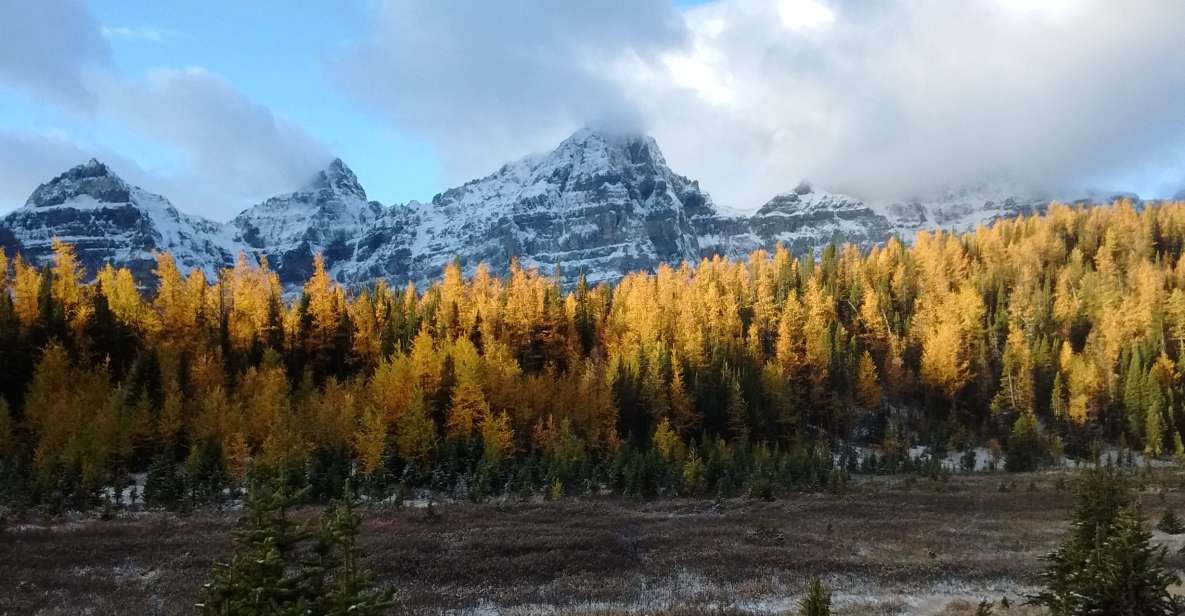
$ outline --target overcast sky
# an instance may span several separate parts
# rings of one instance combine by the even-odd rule
[[[158,2],[128,0],[0,0],[0,212],[20,206],[38,183],[93,156],[106,161],[129,180],[164,195],[188,211],[222,221],[269,195],[293,190],[335,155],[355,169],[371,196],[387,204],[419,199],[496,169],[504,162],[550,148],[583,124],[610,124],[653,134],[675,171],[697,179],[721,204],[748,211],[806,178],[819,187],[873,199],[923,194],[982,179],[1003,179],[1019,186],[1062,194],[1088,189],[1133,191],[1147,197],[1169,196],[1185,187],[1185,3],[1178,0],[919,0],[896,2],[873,0],[617,0],[442,2],[431,0],[356,0],[333,3],[221,0]]]

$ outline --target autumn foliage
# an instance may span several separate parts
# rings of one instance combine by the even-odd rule
[[[0,255],[0,456],[8,483],[45,495],[67,485],[91,490],[166,458],[184,473],[243,479],[251,469],[424,481],[444,467],[500,490],[526,464],[536,485],[597,475],[590,467],[616,465],[646,480],[652,461],[701,489],[719,466],[743,453],[751,467],[779,451],[825,451],[860,438],[878,443],[885,433],[944,446],[962,440],[1008,439],[1019,418],[1041,439],[1063,441],[1067,452],[1084,451],[1092,441],[1123,438],[1154,455],[1183,454],[1182,371],[1185,349],[1185,204],[1085,208],[1054,205],[1046,216],[1003,221],[964,235],[920,233],[910,246],[896,240],[868,251],[829,245],[818,256],[759,251],[739,263],[718,258],[629,275],[614,285],[560,287],[555,277],[513,264],[503,279],[479,265],[468,278],[453,264],[432,287],[343,289],[318,258],[303,292],[285,294],[274,271],[245,257],[210,281],[198,269],[184,273],[167,253],[158,255],[154,290],[138,289],[129,271],[107,267],[89,281],[70,245],[58,243],[49,268]]]

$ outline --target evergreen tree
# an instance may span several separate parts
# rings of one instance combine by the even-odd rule
[[[1157,530],[1172,535],[1177,535],[1185,533],[1185,524],[1175,512],[1171,509],[1166,509],[1163,515],[1156,525]]]
[[[185,485],[174,459],[168,454],[162,454],[154,459],[148,469],[145,481],[143,498],[145,504],[149,507],[157,507],[172,509],[179,503],[185,493]]]
[[[8,456],[14,448],[13,427],[13,423],[8,403],[1,395],[0,398],[0,461]],[[0,254],[4,254],[1,249]]]
[[[362,566],[358,540],[361,518],[356,509],[348,481],[343,496],[330,507],[321,523],[314,550],[316,557],[307,565],[309,578],[315,585],[308,590],[315,593],[310,613],[327,616],[374,616],[390,613],[393,590],[376,588],[373,574]]]
[[[1086,473],[1079,487],[1072,531],[1064,543],[1046,558],[1049,563],[1042,576],[1047,588],[1030,599],[1030,603],[1043,606],[1054,616],[1089,616],[1111,614],[1129,616],[1175,616],[1185,612],[1185,604],[1168,592],[1168,587],[1180,581],[1165,565],[1165,551],[1151,546],[1151,535],[1144,527],[1138,506],[1132,502],[1126,483],[1112,470],[1091,470]]]
[[[244,502],[245,514],[234,534],[234,549],[229,562],[216,564],[211,581],[203,587],[202,600],[197,606],[201,613],[211,616],[268,616],[307,614],[316,599],[309,594],[319,585],[307,569],[294,569],[297,546],[307,538],[307,533],[287,518],[287,511],[301,495],[286,488],[282,482],[264,482],[256,478],[251,483]]]
[[[1036,418],[1032,412],[1022,412],[1014,422],[1006,450],[1005,469],[1010,472],[1020,472],[1036,470],[1048,457],[1044,440],[1038,431]]]
[[[812,577],[809,581],[805,596],[800,603],[800,607],[799,612],[800,616],[830,616],[831,612],[831,594],[824,586],[818,577]]]
[[[1050,398],[1050,412],[1054,419],[1059,422],[1065,419],[1066,409],[1065,390],[1061,372],[1059,371],[1055,373]]]

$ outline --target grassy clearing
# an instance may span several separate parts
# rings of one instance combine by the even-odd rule
[[[844,494],[810,494],[773,502],[738,499],[719,502],[681,499],[639,503],[614,499],[439,505],[429,514],[424,509],[368,510],[361,537],[368,562],[383,582],[397,586],[399,606],[413,613],[612,615],[621,614],[793,614],[806,579],[818,573],[833,590],[838,614],[972,614],[980,599],[997,600],[1007,595],[1015,607],[1036,582],[1040,556],[1052,548],[1064,532],[1072,496],[1061,473],[1032,475],[981,475],[936,482],[898,478],[868,478]],[[11,520],[0,541],[0,614],[187,614],[213,563],[227,553],[234,513],[199,512],[185,518],[155,513],[131,514],[107,521],[97,519]],[[1153,524],[1167,506],[1185,512],[1180,475],[1163,473],[1140,492],[1146,514]],[[1157,533],[1157,539],[1170,547],[1172,566],[1184,567],[1180,538]],[[1035,610],[1014,607],[996,614],[1037,614]],[[311,520],[315,511],[296,513]]]

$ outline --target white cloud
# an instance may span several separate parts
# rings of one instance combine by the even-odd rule
[[[180,189],[168,195],[183,209],[218,219],[226,219],[255,202],[275,194],[296,189],[332,158],[324,145],[301,128],[247,97],[222,77],[201,68],[192,67],[180,70],[160,69],[152,72],[145,80],[113,83],[102,92],[103,110],[114,117],[120,117],[131,129],[177,149],[187,164],[168,181]]]
[[[154,70],[144,78],[121,74],[112,66],[107,38],[161,43],[180,33],[155,27],[102,27],[82,2],[70,0],[39,0],[35,2],[0,1],[0,84],[22,88],[49,102],[76,113],[70,117],[81,122],[112,123],[175,150],[182,164],[163,168],[154,160],[151,173],[102,147],[77,143],[67,134],[41,134],[30,131],[0,133],[0,211],[21,204],[36,185],[93,156],[110,163],[130,181],[162,193],[184,210],[217,219],[226,219],[264,197],[296,189],[331,158],[324,144],[246,95],[222,77],[200,68]]]
[[[181,33],[172,29],[153,26],[103,26],[101,30],[103,37],[109,40],[144,42],[156,44],[161,44],[180,37]]]
[[[435,144],[443,158],[449,182],[460,181],[489,172],[513,157],[554,145],[577,126],[607,117],[626,118],[634,114],[613,73],[625,69],[651,70],[660,65],[659,54],[681,45],[685,32],[681,18],[667,0],[616,0],[564,2],[521,0],[464,3],[389,0],[380,4],[372,31],[326,67],[338,83],[362,103],[380,111],[403,129],[413,131]]]
[[[777,0],[777,12],[783,26],[790,30],[805,30],[824,26],[835,21],[835,14],[830,7],[818,0]]]
[[[516,1],[459,4],[424,0],[378,0],[372,27],[325,64],[333,79],[358,100],[434,146],[445,163],[450,184],[490,172],[509,159],[550,147],[584,123],[644,129],[656,136],[675,169],[699,180],[722,204],[751,209],[806,176],[818,185],[870,197],[923,193],[993,173],[1038,188],[1093,187],[1173,192],[1185,184],[1185,62],[1185,2],[1084,0],[919,0],[897,3],[850,0],[723,0],[681,12],[666,0]],[[106,39],[165,40],[173,34],[144,27],[101,27],[81,0],[0,1],[0,85],[29,92],[43,101],[116,125],[176,150],[180,165],[146,174],[143,182],[197,213],[223,219],[258,198],[293,188],[329,156],[323,143],[216,75],[201,69],[161,70],[145,77],[118,74]],[[0,198],[24,197],[39,181],[91,155],[93,148],[53,134],[0,134]]]
[[[669,23],[673,9],[660,1],[588,10],[581,4],[519,1],[460,11],[448,3],[389,1],[368,38],[329,67],[351,94],[386,113],[399,127],[427,138],[453,166],[452,182],[485,173],[507,159],[550,146],[591,117],[603,113],[633,116],[657,138],[675,169],[698,179],[724,204],[751,209],[806,176],[819,185],[873,197],[924,193],[990,175],[1004,176],[1019,184],[1054,190],[1087,185],[1122,188],[1181,185],[1166,178],[1180,177],[1185,120],[1178,103],[1185,95],[1185,3],[1148,0],[1120,3],[1103,0],[920,0],[898,3],[845,0],[722,0],[686,11],[678,28]]]
[[[95,101],[89,82],[94,79],[96,72],[103,73],[110,69],[111,51],[100,33],[98,24],[81,0],[0,0],[0,81],[74,109],[88,109]]]
[[[1175,103],[1185,97],[1185,65],[1174,60],[1185,55],[1185,4],[1147,1],[1121,5],[1104,1],[1050,2],[1035,11],[1015,10],[991,0],[977,2],[835,3],[834,21],[825,28],[801,32],[785,30],[780,3],[728,0],[688,12],[688,29],[712,34],[694,36],[693,60],[707,65],[703,71],[731,75],[732,104],[724,108],[677,101],[678,91],[658,81],[631,82],[626,87],[674,165],[701,181],[723,202],[750,209],[804,175],[828,187],[870,196],[922,193],[989,175],[1006,176],[1022,185],[1053,189],[1130,180],[1150,187],[1149,178],[1185,176],[1180,165],[1185,122]]]

